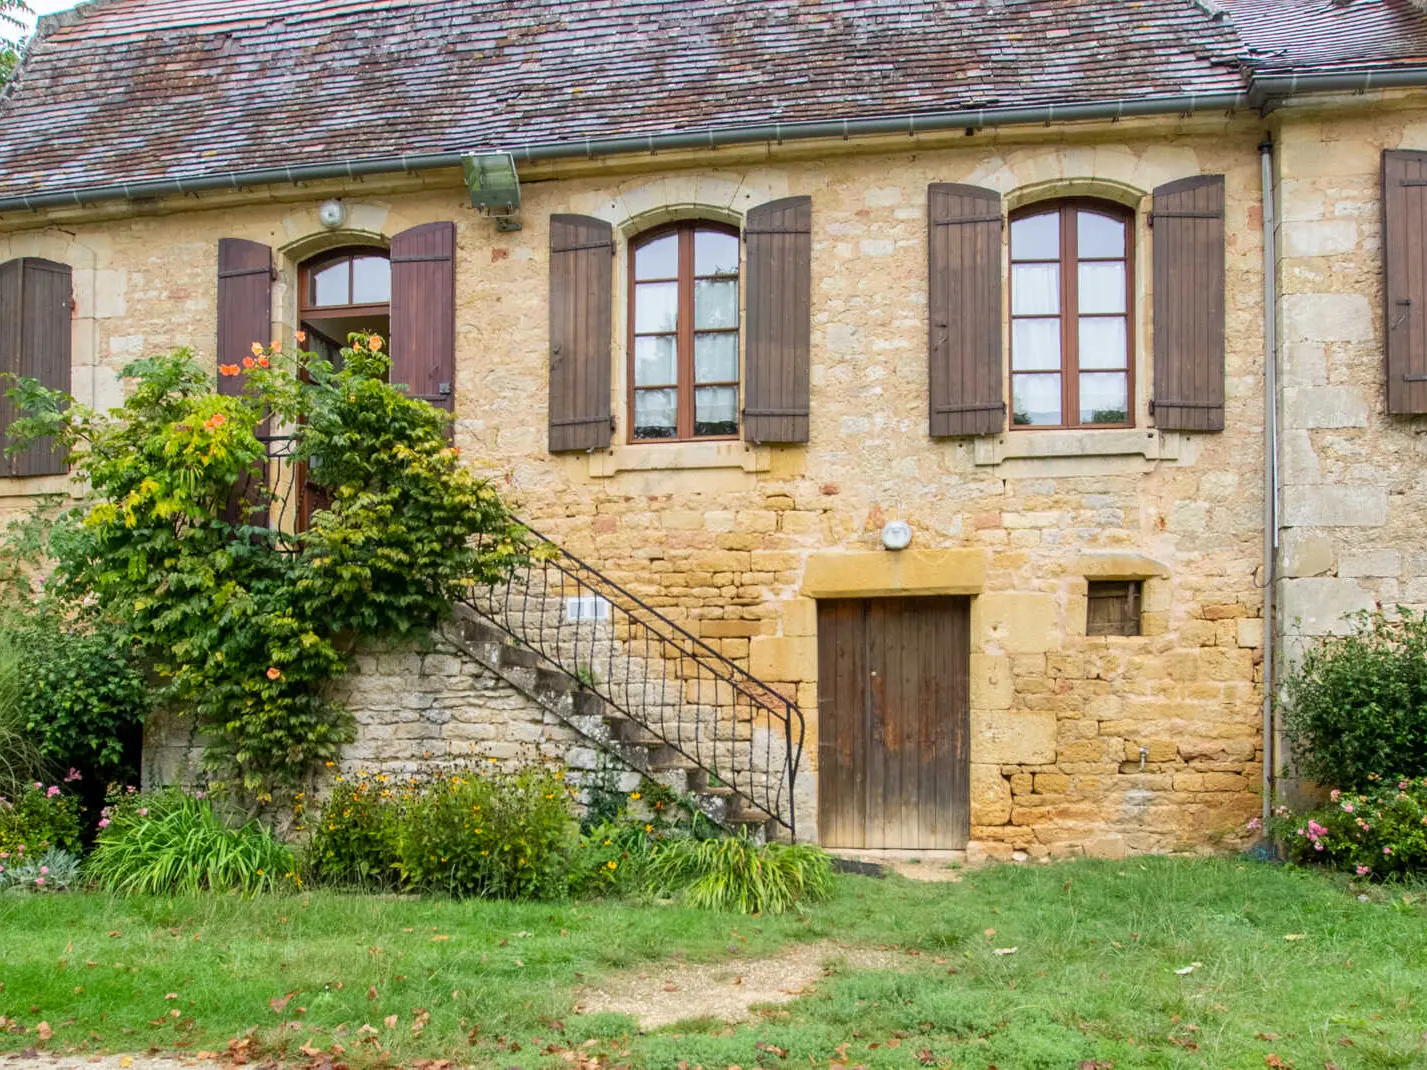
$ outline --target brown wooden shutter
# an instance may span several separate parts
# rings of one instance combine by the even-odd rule
[[[421,398],[448,411],[453,411],[455,360],[455,292],[454,263],[456,240],[455,223],[437,222],[418,226],[394,235],[390,247],[391,273],[391,383],[404,385],[411,396]]]
[[[12,376],[33,378],[51,390],[71,391],[72,276],[70,266],[39,258],[23,258],[0,264],[0,370]],[[68,471],[63,453],[55,449],[51,441],[43,438],[18,454],[0,459],[0,476],[31,476],[62,474]],[[0,397],[0,430],[7,431],[13,420],[21,415],[8,397]],[[10,379],[0,383],[0,395],[16,384]],[[7,433],[3,445],[10,444]]]
[[[1427,414],[1427,241],[1423,241],[1427,223],[1427,151],[1385,150],[1382,155],[1382,218],[1387,368],[1387,412],[1395,414]]]
[[[1151,220],[1153,252],[1153,390],[1151,411],[1160,430],[1217,431],[1224,429],[1224,354],[1225,300],[1224,175],[1198,175],[1172,182],[1154,189]]]
[[[243,359],[251,356],[251,346],[256,342],[266,346],[272,341],[271,291],[273,278],[272,250],[266,245],[245,239],[221,238],[218,247],[218,338],[217,342],[218,364],[241,365]],[[218,376],[218,391],[226,396],[241,393],[243,378],[241,374],[237,376]]]
[[[557,213],[550,218],[549,366],[549,448],[551,452],[584,451],[609,447],[611,439],[611,373],[613,246],[611,224],[594,217]]]
[[[747,326],[744,398],[744,438],[751,443],[797,443],[809,441],[811,289],[811,197],[796,196],[765,203],[750,209],[745,222]]]
[[[1003,219],[1000,194],[993,190],[961,184],[935,183],[928,187],[929,434],[934,437],[997,434],[1004,429],[1005,414],[1002,331],[1002,241]]]

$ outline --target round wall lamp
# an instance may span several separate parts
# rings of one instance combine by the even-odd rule
[[[319,219],[322,225],[330,229],[334,229],[341,226],[345,221],[347,212],[341,200],[332,199],[322,203],[318,210]]]
[[[912,538],[912,529],[906,521],[894,520],[885,524],[881,533],[882,545],[889,550],[903,550],[909,545]]]

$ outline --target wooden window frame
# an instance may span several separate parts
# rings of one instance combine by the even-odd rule
[[[312,303],[312,281],[315,274],[345,259],[348,265],[348,296],[352,294],[352,261],[359,257],[378,257],[390,262],[390,250],[380,246],[341,246],[299,264],[299,319],[317,320],[326,319],[340,319],[364,315],[390,315],[390,301],[371,303],[336,305],[316,305]]]
[[[1089,580],[1087,588],[1086,621],[1086,637],[1137,637],[1143,635],[1143,580]],[[1118,622],[1104,622],[1110,624],[1118,623],[1120,627],[1106,629],[1098,625],[1094,618],[1093,607],[1097,601],[1109,601],[1113,599],[1124,599],[1124,608]]]
[[[732,225],[705,219],[689,219],[658,226],[642,232],[629,241],[627,247],[627,317],[628,321],[626,370],[627,442],[632,444],[737,441],[742,429],[743,322],[744,318],[742,285],[744,268],[740,228]],[[737,360],[739,378],[730,382],[694,383],[694,235],[696,231],[717,231],[731,236],[740,242],[737,324],[730,328],[718,328],[698,333],[732,333],[738,341]],[[676,364],[678,383],[661,386],[651,384],[635,387],[636,306],[637,292],[635,265],[637,251],[644,245],[671,234],[679,234],[678,278],[643,279],[638,282],[676,282],[679,315],[676,331]],[[675,435],[661,438],[640,438],[635,435],[635,396],[638,389],[665,389],[676,388],[677,398]],[[735,429],[732,434],[696,436],[694,432],[694,395],[696,387],[732,387],[736,390]],[[729,276],[703,276],[699,278],[725,278]]]
[[[1135,262],[1136,214],[1133,209],[1111,201],[1083,197],[1041,201],[1022,206],[1009,215],[1007,231],[1007,302],[1009,330],[1007,420],[1011,431],[1121,429],[1137,427]],[[1079,414],[1079,341],[1078,271],[1066,269],[1079,263],[1076,213],[1083,209],[1124,223],[1125,245],[1123,258],[1086,258],[1089,263],[1125,263],[1126,377],[1126,422],[1117,423],[1084,423],[1066,417]],[[1061,422],[1057,424],[1019,424],[1015,423],[1014,390],[1016,375],[1056,374],[1050,371],[1017,371],[1015,367],[1014,322],[1018,319],[1050,318],[1014,315],[1014,265],[1023,263],[1058,263],[1060,276]],[[1012,258],[1011,227],[1017,220],[1051,213],[1059,213],[1059,258],[1055,260],[1017,260]],[[1114,371],[1118,369],[1087,369],[1091,371]]]

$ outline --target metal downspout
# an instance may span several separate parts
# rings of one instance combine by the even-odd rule
[[[1262,821],[1267,827],[1274,793],[1274,663],[1275,651],[1274,601],[1278,536],[1277,508],[1278,494],[1278,419],[1276,315],[1277,311],[1276,248],[1276,218],[1274,208],[1274,145],[1270,134],[1260,144],[1264,276],[1264,483],[1263,582],[1262,745],[1263,759],[1262,782]]]

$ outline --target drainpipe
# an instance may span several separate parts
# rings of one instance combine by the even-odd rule
[[[1263,778],[1262,785],[1262,819],[1266,827],[1270,816],[1274,787],[1274,655],[1274,601],[1278,536],[1277,508],[1278,492],[1278,420],[1276,315],[1277,307],[1275,202],[1273,185],[1274,145],[1270,134],[1260,144],[1264,278],[1264,423],[1263,640],[1262,682],[1263,692],[1262,725]]]

